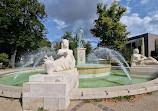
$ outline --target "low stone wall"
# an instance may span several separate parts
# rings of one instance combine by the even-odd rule
[[[87,99],[104,98],[110,98],[119,96],[132,95],[140,94],[154,91],[158,90],[158,78],[156,79],[148,82],[142,83],[129,85],[123,86],[108,87],[96,88],[75,88],[71,90],[70,94],[70,98],[71,100],[78,99]],[[23,89],[20,87],[4,85],[0,84],[0,96],[5,97],[17,98],[21,98],[22,93]],[[53,79],[59,81],[63,79],[59,78],[61,79]],[[36,78],[32,79],[31,81],[35,81]],[[45,78],[46,80],[50,80],[50,78]],[[58,77],[57,74],[56,77]],[[37,80],[39,80],[38,77]],[[34,76],[36,76],[35,74]],[[42,79],[41,80],[42,82]]]
[[[91,74],[98,74],[103,73],[110,72],[111,66],[112,65],[103,65],[89,66],[84,66],[80,65],[82,66],[76,66],[76,67],[79,72],[79,74],[86,74],[84,75]]]
[[[79,99],[88,99],[105,98],[110,98],[120,96],[133,95],[145,93],[149,92],[156,91],[158,90],[158,79],[156,79],[148,82],[137,84],[128,85],[124,86],[109,87],[95,88],[75,88],[71,91],[70,95],[70,99],[72,100]]]
[[[20,70],[17,68],[13,68],[15,69],[1,69],[0,71],[0,75],[3,75],[11,73],[18,72]],[[41,67],[31,68],[33,67],[28,67],[23,70],[23,71],[34,70],[44,69],[44,68],[40,66]]]
[[[148,82],[137,84],[122,86],[110,87],[94,88],[74,88],[70,93],[70,98],[71,100],[78,99],[87,99],[104,98],[110,98],[119,96],[132,95],[140,94],[149,92],[156,91],[158,90],[158,79],[153,80]],[[20,87],[4,85],[0,84],[0,96],[5,97],[17,98],[21,98],[22,92],[22,88]]]
[[[22,87],[12,86],[11,86],[0,84],[0,96],[2,97],[17,98],[21,98],[22,96]],[[4,69],[0,70],[0,75],[4,75],[10,73],[18,72],[18,69],[16,68],[14,69]],[[25,68],[24,71],[33,70],[42,70],[43,68],[42,67],[38,67],[34,69],[35,68],[29,67],[27,68]]]
[[[22,96],[22,88],[20,87],[12,86],[4,85],[0,84],[0,96],[4,97],[17,98],[21,98]]]
[[[94,74],[81,74],[79,75],[79,79],[94,78],[101,77],[102,77],[110,75],[110,72],[105,72],[107,73]]]

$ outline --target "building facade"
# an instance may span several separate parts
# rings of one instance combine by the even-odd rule
[[[147,56],[147,57],[152,56],[157,56],[158,54],[158,35],[153,34],[149,33],[144,34],[133,37],[129,38],[129,40],[127,44],[126,43],[126,47],[128,47],[132,49],[132,50],[136,48],[138,48],[141,54]]]

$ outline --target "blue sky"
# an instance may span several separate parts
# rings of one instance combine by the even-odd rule
[[[97,3],[101,3],[110,5],[113,0],[38,0],[42,3],[45,4],[46,10],[46,12],[48,15],[47,21],[43,23],[48,31],[48,33],[46,36],[50,41],[54,42],[59,41],[61,37],[66,31],[70,31],[74,35],[76,34],[78,27],[82,27],[85,33],[85,39],[86,41],[90,41],[93,47],[97,47],[96,46],[99,40],[98,38],[94,38],[92,34],[90,33],[90,29],[93,28],[94,24],[93,25],[93,20],[97,18],[96,11],[96,9]],[[125,7],[128,9],[127,14],[122,17],[121,21],[122,23],[127,25],[127,31],[131,32],[131,34],[127,37],[133,37],[131,36],[139,35],[145,33],[149,33],[158,34],[158,0],[118,0],[120,1],[120,5]]]

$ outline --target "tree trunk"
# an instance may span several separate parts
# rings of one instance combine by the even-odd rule
[[[17,51],[17,47],[16,45],[14,49],[13,50],[13,54],[12,52],[10,64],[12,67],[13,69],[15,66],[15,60]]]

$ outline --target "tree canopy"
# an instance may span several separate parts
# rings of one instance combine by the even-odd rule
[[[1,53],[0,56],[0,63],[6,63],[10,61],[8,58],[8,55],[5,53]]]
[[[111,5],[111,6],[109,9],[106,3],[103,7],[103,4],[101,3],[97,4],[97,10],[98,20],[97,18],[94,22],[95,24],[93,29],[91,29],[91,33],[96,37],[98,37],[102,40],[101,41],[98,45],[99,46],[110,46],[115,49],[120,50],[122,50],[123,46],[123,44],[127,42],[128,39],[127,36],[129,33],[126,29],[126,25],[122,24],[120,21],[121,17],[124,15],[127,10],[125,7],[121,6],[119,6],[119,2],[118,1],[114,1]]]
[[[18,52],[31,50],[36,49],[39,47],[39,43],[44,39],[44,35],[46,32],[44,25],[40,22],[47,17],[47,15],[45,11],[45,6],[42,4],[37,1],[39,0],[1,0],[0,3],[0,44],[4,45],[5,44],[9,46],[10,48],[7,49],[11,56],[11,63],[12,67],[14,67],[15,59]]]
[[[67,31],[66,32],[62,37],[60,38],[69,40],[69,47],[71,50],[75,50],[73,49],[77,48],[77,37],[76,36],[72,37],[72,33]]]
[[[46,38],[43,39],[38,43],[38,47],[51,47],[52,45],[52,43]]]

